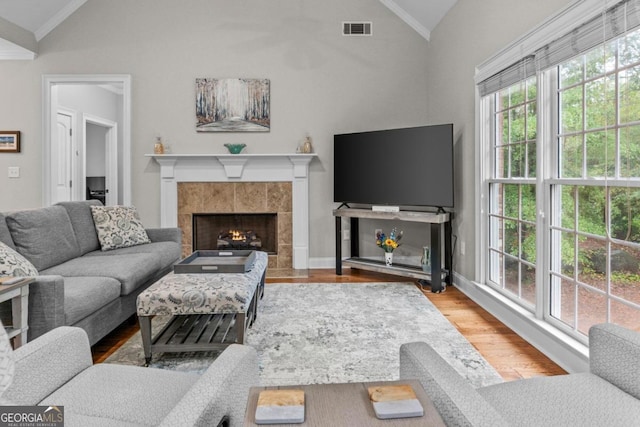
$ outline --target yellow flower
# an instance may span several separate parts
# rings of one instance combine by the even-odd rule
[[[385,240],[385,245],[388,246],[393,246],[395,242],[389,238]]]

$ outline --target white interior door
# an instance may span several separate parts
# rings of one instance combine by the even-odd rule
[[[69,201],[73,200],[72,190],[73,154],[73,137],[72,133],[73,125],[73,116],[67,113],[57,112],[57,121],[56,134],[52,141],[52,156],[55,156],[55,161],[52,162],[51,175],[51,179],[52,193],[54,197],[51,204],[63,201]]]

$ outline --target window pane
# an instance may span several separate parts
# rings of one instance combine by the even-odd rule
[[[511,177],[524,177],[524,175],[526,164],[526,148],[524,144],[514,144],[510,146],[511,160]]]
[[[503,255],[499,253],[494,251],[490,251],[489,258],[490,262],[489,275],[489,279],[499,285],[503,284],[502,283],[503,257]]]
[[[561,107],[562,133],[566,133],[580,131],[583,129],[583,105],[582,86],[578,86],[561,92]]]
[[[614,300],[611,300],[611,322],[621,325],[629,329],[633,330],[640,331],[640,311],[626,304],[624,304]]]
[[[619,61],[621,66],[626,66],[634,64],[640,62],[640,29],[629,34],[625,37],[620,38],[618,45],[619,45]]]
[[[510,114],[508,109],[502,113],[496,116],[498,122],[496,128],[498,131],[496,145],[503,145],[508,143],[510,139],[510,131],[509,127],[510,123],[509,116]]]
[[[502,219],[498,217],[493,217],[493,215],[490,219],[490,247],[494,249],[500,250],[502,248],[503,236],[503,226]]]
[[[578,330],[587,336],[589,328],[595,324],[606,322],[607,302],[605,296],[589,290],[579,285],[578,290]]]
[[[500,146],[495,149],[495,157],[494,155],[495,163],[495,175],[499,178],[508,177],[508,153],[509,151],[508,146]]]
[[[640,257],[640,250],[621,245],[612,244],[611,255],[611,290],[612,294],[634,303],[640,304],[640,267],[639,263]]]
[[[619,144],[620,158],[620,173],[621,177],[630,178],[640,178],[640,126],[628,126],[620,130],[620,140]]]
[[[587,167],[587,177],[615,177],[616,152],[615,145],[616,136],[615,131],[605,131],[601,132],[586,133]]]
[[[533,305],[535,305],[536,299],[536,271],[535,267],[528,266],[523,264],[522,267],[521,281],[522,283],[521,295],[523,299]]]
[[[604,77],[594,81],[586,83],[585,87],[586,93],[586,129],[590,129],[603,128],[608,125],[615,125],[615,93],[616,89],[615,82],[615,76]]]
[[[616,239],[629,242],[640,243],[640,189],[634,188],[613,188],[610,190],[611,204],[610,210],[611,222],[611,236]]]
[[[575,277],[575,266],[577,265],[576,258],[575,246],[576,242],[576,233],[561,232],[561,273],[569,277]]]
[[[531,178],[536,178],[537,162],[537,154],[536,150],[537,150],[535,142],[527,142],[527,176]]]
[[[504,220],[504,247],[503,249],[505,253],[512,255],[515,257],[519,257],[519,237],[518,222],[510,220]]]
[[[503,184],[491,184],[490,188],[491,200],[490,211],[492,214],[503,215],[503,204],[504,206],[503,199]]]
[[[511,218],[519,218],[519,185],[503,185],[504,193],[504,216]]]
[[[578,187],[579,200],[578,219],[578,231],[602,236],[606,235],[606,194],[604,187],[586,186]]]
[[[582,81],[583,77],[583,58],[579,58],[567,62],[559,66],[560,76],[560,87],[562,88],[567,87]]]
[[[562,167],[560,173],[561,177],[566,178],[575,178],[582,177],[583,167],[583,139],[582,135],[578,135],[561,138],[561,157]]]
[[[619,72],[619,83],[620,123],[622,124],[640,121],[640,107],[639,103],[640,99],[640,65],[632,68]]]
[[[560,226],[567,229],[575,230],[575,217],[576,195],[577,187],[573,186],[562,186],[560,190],[562,203],[561,206],[557,207],[557,213],[559,214],[561,219]]]
[[[616,41],[613,41],[592,50],[585,55],[586,59],[585,70],[586,78],[588,79],[602,75],[615,69]]]
[[[576,286],[572,281],[560,278],[556,276],[552,276],[552,295],[557,296],[558,300],[552,306],[557,309],[551,313],[552,315],[570,326],[575,327],[576,295]]]
[[[524,82],[522,82],[512,86],[510,89],[510,108],[520,104],[524,103],[525,99],[525,86]]]
[[[536,212],[536,185],[521,185],[521,198],[522,212],[521,216],[523,220],[526,220],[535,223],[537,217]]]
[[[524,260],[535,264],[536,260],[536,229],[535,224],[523,222],[521,224],[520,248],[521,246],[521,258]]]
[[[514,294],[519,296],[519,284],[520,280],[519,273],[519,269],[520,263],[516,260],[510,257],[505,257],[505,275],[504,288]]]
[[[603,290],[607,290],[607,280],[606,276],[607,262],[606,242],[598,239],[590,238],[579,236],[578,239],[578,280],[582,283],[590,285],[598,289]]]
[[[510,127],[510,135],[509,142],[513,143],[516,142],[521,142],[525,140],[525,117],[526,115],[524,107],[520,106],[512,109],[510,116],[511,120]]]

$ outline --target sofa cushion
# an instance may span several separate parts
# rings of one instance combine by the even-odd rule
[[[61,206],[52,206],[38,209],[21,211],[8,214],[6,220],[17,250],[26,258],[40,271],[80,256],[80,249],[76,240],[67,211]]]
[[[482,388],[477,390],[507,421],[509,425],[518,426],[622,426],[636,425],[640,416],[640,401],[599,377],[589,373],[533,378],[508,382]]]
[[[140,254],[115,255],[102,257],[98,260],[93,256],[86,256],[76,258],[41,272],[41,274],[65,276],[65,280],[69,277],[110,277],[116,279],[120,282],[121,286],[120,295],[127,295],[143,284],[149,279],[155,276],[163,267],[160,263],[159,259],[154,254]]]
[[[162,267],[166,267],[174,264],[181,258],[181,246],[179,243],[166,241],[167,242],[154,242],[147,244],[124,248],[121,248],[103,252],[101,251],[94,251],[87,254],[84,256],[91,257],[96,257],[118,255],[124,255],[140,253],[154,254],[158,259]]]
[[[151,242],[139,218],[137,211],[135,207],[115,206],[90,206],[95,226],[100,244],[103,251],[124,247],[128,247]]]
[[[70,219],[76,238],[78,244],[80,248],[81,255],[100,249],[100,242],[99,242],[90,206],[102,206],[99,200],[89,200],[87,201],[61,202],[56,204],[65,208]]]
[[[113,278],[105,277],[65,277],[64,291],[65,320],[65,324],[72,325],[98,310],[110,302],[118,298],[121,292],[121,285],[119,281]]]
[[[8,227],[6,222],[6,218],[4,214],[0,212],[0,242],[4,243],[12,249],[16,249]]]
[[[30,262],[17,252],[5,244],[0,241],[0,276],[37,276],[38,272],[31,262]]]
[[[66,420],[74,420],[78,414],[81,420],[73,425],[119,425],[129,423],[126,425],[159,425],[161,421],[199,379],[199,375],[151,368],[145,369],[135,366],[128,366],[103,363],[93,366],[83,371],[42,401],[39,405],[64,405]],[[86,424],[81,421],[90,421]]]

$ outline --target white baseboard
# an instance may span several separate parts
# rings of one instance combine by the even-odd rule
[[[535,347],[569,373],[587,372],[589,368],[588,347],[548,323],[535,318],[532,313],[524,309],[489,287],[469,280],[463,276],[454,272],[453,282],[458,289]]]

